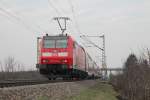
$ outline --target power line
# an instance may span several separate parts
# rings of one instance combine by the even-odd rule
[[[78,23],[75,11],[75,8],[72,1],[70,0],[68,0],[68,4],[70,5],[71,10],[74,21],[74,24],[73,22],[75,29],[75,31],[76,29],[79,35],[80,40],[82,38],[80,37],[82,34]],[[81,44],[85,46],[82,42]]]
[[[75,28],[79,34],[80,35],[81,35],[80,32],[81,34],[79,27],[75,14],[74,7],[71,1],[69,0],[68,1],[68,2],[70,6],[71,10],[74,20],[75,24]],[[58,9],[54,4],[52,1],[53,0],[48,0],[49,6],[52,7],[55,11],[57,15],[61,15],[61,12],[65,13],[64,12],[63,9]],[[59,6],[59,8],[60,8],[60,7]],[[60,11],[60,10],[61,10],[62,11]]]
[[[78,23],[75,13],[74,7],[72,1],[70,0],[68,0],[68,2],[70,5],[73,16],[73,17],[75,21],[75,26],[77,30],[79,33],[80,35],[81,33]]]
[[[85,40],[89,43],[101,50],[103,51],[104,49],[99,47],[99,46],[94,43],[85,36],[83,35],[84,36],[80,36],[80,37]],[[83,38],[83,37],[84,37],[85,38]]]
[[[0,11],[4,12],[4,13],[10,17],[6,17],[11,21],[10,16],[12,19],[13,18],[17,21],[21,23],[26,29],[32,31],[30,32],[35,32],[35,30],[29,26],[24,23],[21,19],[14,15],[9,12],[1,7],[0,6]]]
[[[12,18],[13,18],[22,24],[26,29],[32,31],[30,32],[35,32],[35,30],[28,25],[21,19],[15,14],[14,14],[11,12],[10,12],[4,8],[2,7],[0,7],[0,10]],[[10,21],[11,21],[9,17],[7,17]],[[1,2],[3,2],[2,0]],[[3,3],[3,5],[4,5],[4,4]]]
[[[31,31],[32,32],[38,32],[38,31],[34,29],[29,25],[25,22],[28,22],[21,19],[25,19],[23,18],[17,17],[19,16],[15,13],[12,13],[12,10],[11,13],[9,9],[9,11],[2,7],[0,7],[0,10],[3,12],[8,15],[7,17],[7,20],[8,18],[11,22],[12,21],[8,16],[11,16],[9,17],[13,18],[24,26],[26,29]],[[38,25],[33,25],[39,30],[40,28],[40,30],[44,30]],[[1,0],[1,2],[2,2],[2,1]],[[4,5],[4,4],[3,3],[3,5]],[[3,16],[4,16],[4,15],[3,14]],[[6,15],[5,14],[5,16],[6,16]]]
[[[48,0],[48,2],[49,6],[53,8],[58,16],[59,15],[61,14],[58,9],[54,6],[51,0]]]

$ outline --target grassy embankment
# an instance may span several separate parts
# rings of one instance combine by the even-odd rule
[[[116,95],[117,97],[117,93],[114,91],[112,86],[111,85],[99,83],[99,84],[96,85],[88,89],[81,91],[81,93],[79,95],[68,98],[68,100],[117,100]]]
[[[75,96],[69,97],[65,99],[62,100],[117,100],[116,96],[118,95],[114,90],[112,86],[111,85],[102,83],[98,83],[98,84],[94,86],[87,89],[81,91],[80,94]],[[39,100],[49,100],[49,98],[47,97],[43,97],[43,96],[38,99]]]

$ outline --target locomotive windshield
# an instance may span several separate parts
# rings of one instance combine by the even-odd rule
[[[45,39],[44,42],[44,48],[55,48],[55,40],[53,40]]]
[[[67,46],[67,40],[56,40],[56,48],[66,48]]]
[[[66,48],[67,46],[67,38],[65,37],[45,37],[44,40],[44,48]]]

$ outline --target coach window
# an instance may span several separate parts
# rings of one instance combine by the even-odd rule
[[[56,40],[56,48],[66,48],[67,46],[67,40],[63,40],[65,39],[61,40]]]

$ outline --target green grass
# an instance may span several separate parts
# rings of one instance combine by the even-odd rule
[[[117,100],[116,95],[117,97],[117,94],[113,89],[111,85],[99,83],[99,84],[96,85],[90,88],[83,91],[78,95],[73,97],[68,98],[67,100]]]

